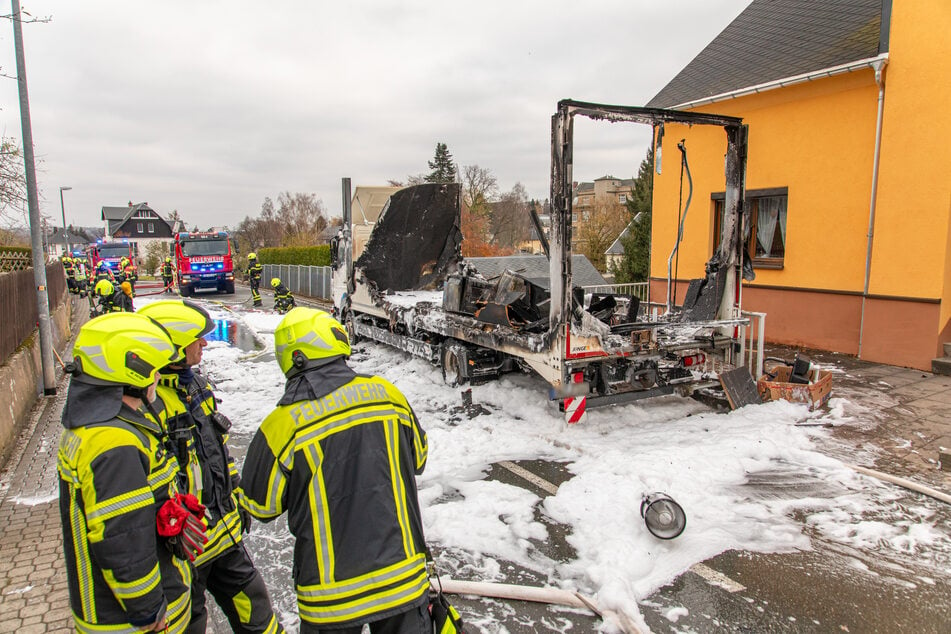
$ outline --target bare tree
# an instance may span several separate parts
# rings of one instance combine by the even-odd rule
[[[27,192],[22,151],[14,139],[9,137],[1,137],[0,142],[0,220],[22,224],[24,220],[20,217],[27,206]]]
[[[605,272],[605,252],[610,246],[629,222],[629,217],[625,211],[619,212],[615,206],[597,201],[589,211],[584,212],[575,241],[575,251],[580,251],[592,262],[599,271]]]
[[[498,193],[498,187],[496,178],[489,169],[482,168],[477,165],[464,165],[462,171],[462,204],[471,208],[480,208],[490,201],[494,200]]]
[[[318,243],[319,234],[327,227],[328,223],[322,202],[313,194],[284,192],[278,196],[278,203],[277,218],[284,231],[282,246],[312,246]]]
[[[529,202],[526,190],[521,183],[516,183],[510,191],[502,194],[499,200],[492,205],[490,219],[490,230],[494,243],[502,247],[516,249],[521,242],[531,239],[532,224],[529,213]]]

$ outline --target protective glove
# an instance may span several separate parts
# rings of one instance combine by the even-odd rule
[[[202,521],[205,509],[192,494],[177,494],[174,498],[165,502],[157,514],[157,528],[159,535],[165,539],[166,546],[176,557],[192,561],[204,551],[204,546],[208,540],[205,526]]]

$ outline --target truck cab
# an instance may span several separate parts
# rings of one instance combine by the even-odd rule
[[[229,294],[234,294],[233,250],[227,232],[192,232],[175,234],[175,255],[177,274],[177,282],[182,296],[189,296],[202,289],[210,289]]]

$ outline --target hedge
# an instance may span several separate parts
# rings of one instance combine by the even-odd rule
[[[263,248],[257,251],[259,263],[268,264],[306,265],[315,266],[330,266],[330,246],[325,244],[311,247],[281,247]]]

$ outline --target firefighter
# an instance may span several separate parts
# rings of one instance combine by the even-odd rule
[[[256,254],[252,252],[248,254],[248,262],[247,273],[253,301],[253,306],[258,307],[263,305],[259,291],[259,287],[263,269],[262,265],[258,263]]]
[[[141,308],[140,313],[167,327],[173,342],[183,353],[182,359],[162,369],[157,393],[165,406],[166,426],[179,462],[181,488],[195,495],[206,508],[208,540],[203,552],[194,561],[196,567],[192,588],[192,610],[188,632],[205,632],[207,618],[204,593],[207,588],[228,619],[232,630],[239,633],[262,632],[284,632],[273,611],[264,581],[241,542],[243,528],[248,530],[250,519],[238,504],[240,477],[226,444],[230,421],[218,411],[210,382],[195,370],[202,357],[202,350],[207,344],[204,336],[214,328],[214,322],[205,310],[193,302],[176,299],[153,302]]]
[[[133,292],[131,283],[129,281],[125,281],[120,284],[120,290],[114,294],[114,304],[118,310],[128,312],[134,312],[133,299]]]
[[[173,267],[171,257],[166,256],[161,268],[161,274],[163,282],[164,290],[167,293],[172,292],[173,278]]]
[[[95,281],[98,282],[104,280],[112,282],[116,281],[111,269],[105,261],[100,261],[96,270]]]
[[[77,287],[74,275],[75,270],[73,260],[68,254],[64,254],[61,258],[61,262],[63,266],[68,290],[71,294],[78,294],[78,287]]]
[[[72,276],[76,291],[81,297],[86,297],[87,293],[87,276],[83,260],[79,258],[72,258]]]
[[[123,256],[120,260],[118,265],[114,273],[114,280],[116,284],[120,284],[126,280],[126,268],[127,258]]]
[[[279,278],[272,278],[270,283],[275,295],[274,302],[274,310],[280,314],[286,313],[296,306],[294,298],[289,289],[283,284]]]
[[[132,260],[124,258],[124,264],[122,267],[123,277],[123,281],[129,283],[131,287],[131,294],[133,298],[135,295],[135,284],[137,280],[137,268]]]
[[[251,514],[264,521],[272,521],[287,511],[289,530],[295,537],[293,573],[303,634],[329,631],[360,632],[362,624],[371,623],[371,632],[432,632],[428,610],[428,585],[423,531],[415,477],[424,470],[428,451],[427,438],[407,400],[395,386],[380,377],[356,374],[346,363],[351,350],[346,330],[324,311],[301,307],[288,312],[274,331],[276,361],[287,378],[285,392],[275,409],[263,420],[249,447],[242,472],[243,500]]]
[[[75,342],[73,362],[67,368],[72,374],[62,418],[63,428],[58,451],[59,498],[70,603],[77,632],[184,632],[189,619],[192,569],[187,559],[201,550],[204,536],[199,507],[180,495],[176,483],[177,466],[173,455],[165,448],[163,428],[152,406],[159,369],[177,358],[179,353],[165,329],[142,315],[118,313],[95,318],[82,327]]]
[[[94,292],[97,302],[95,313],[97,315],[102,315],[113,312],[122,312],[122,307],[118,304],[119,299],[116,295],[116,289],[111,281],[104,279],[97,282],[94,288]]]

